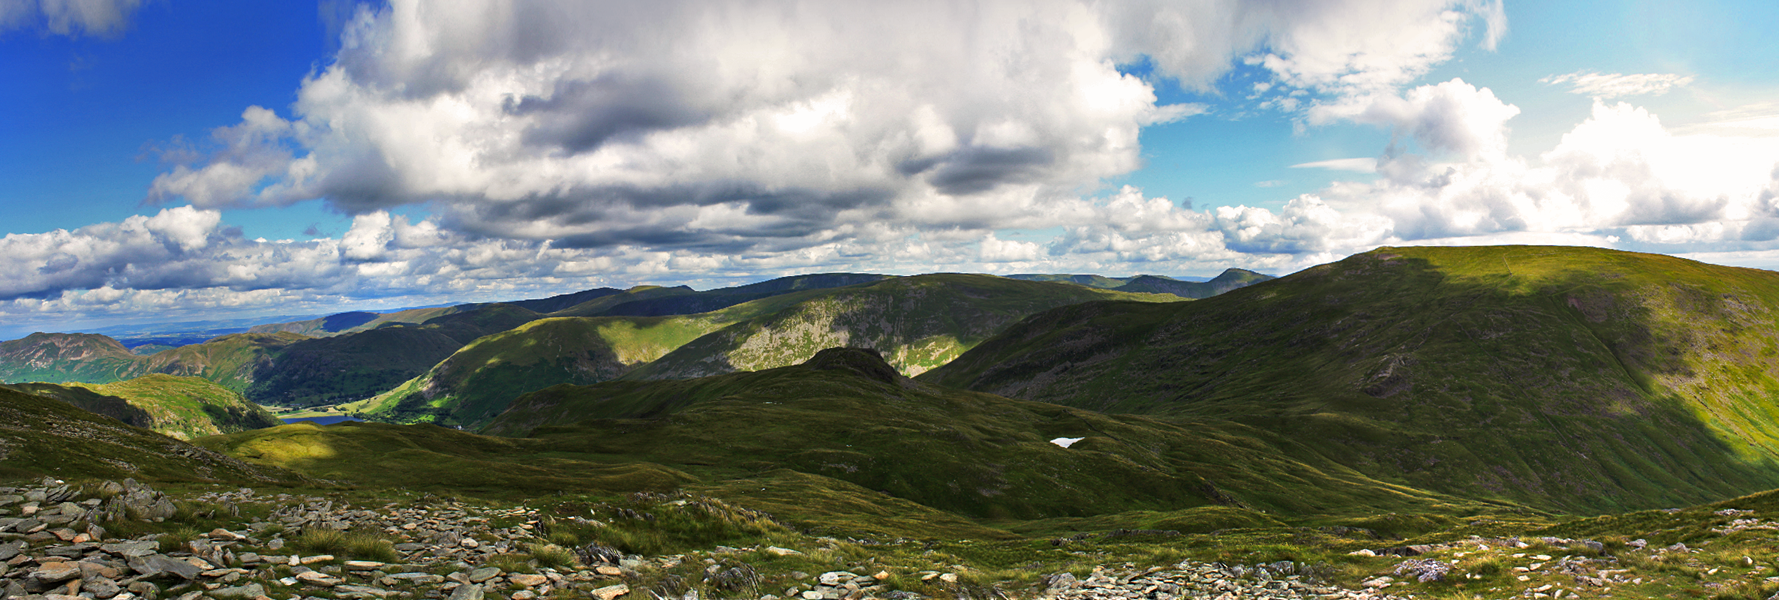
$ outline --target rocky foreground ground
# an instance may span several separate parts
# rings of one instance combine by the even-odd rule
[[[1414,582],[1455,584],[1440,596],[1485,598],[1612,598],[1612,590],[1658,585],[1600,553],[1600,541],[1548,538],[1533,540],[1476,538],[1446,544],[1357,551],[1395,564],[1387,573],[1367,578],[1357,590],[1326,585],[1312,568],[1296,563],[1229,565],[1191,561],[1146,568],[1131,564],[1101,566],[1085,574],[1053,573],[1017,589],[961,585],[959,569],[896,572],[892,566],[866,564],[817,573],[793,572],[766,577],[740,556],[800,556],[834,540],[811,537],[811,548],[719,546],[695,553],[658,556],[627,555],[597,542],[566,549],[549,544],[542,530],[549,521],[532,508],[479,506],[444,498],[371,507],[351,506],[337,499],[244,489],[198,494],[182,507],[166,494],[130,480],[75,487],[48,478],[34,486],[0,487],[0,591],[6,596],[50,600],[276,600],[337,599],[535,600],[541,598],[588,598],[600,600],[697,600],[699,596],[772,600],[914,600],[932,595],[1060,600],[1319,599],[1417,598]],[[304,550],[318,537],[311,532],[352,532],[375,543],[352,552],[381,554],[381,561]],[[153,525],[195,508],[229,527],[169,532]],[[1696,562],[1684,544],[1652,549],[1635,539],[1628,549],[1668,563]],[[1779,530],[1779,525],[1733,510],[1730,528]],[[1755,582],[1769,574],[1750,557],[1744,577]],[[622,508],[604,518],[654,518]],[[1475,581],[1473,597],[1463,584],[1488,576],[1496,585]],[[571,520],[598,525],[597,514]],[[925,593],[898,588],[915,581]],[[1575,548],[1561,557],[1539,552]],[[689,505],[681,499],[663,506]]]
[[[791,573],[796,583],[783,589],[762,589],[760,575],[721,556],[760,551],[778,554],[801,554],[792,548],[713,548],[709,556],[681,555],[647,557],[625,554],[594,544],[576,549],[573,563],[553,567],[509,559],[539,545],[537,512],[528,508],[488,509],[442,499],[427,507],[354,507],[323,498],[285,494],[262,495],[251,489],[205,494],[195,499],[218,514],[238,513],[249,502],[271,502],[281,507],[264,518],[246,520],[239,529],[219,528],[186,537],[159,532],[123,539],[106,528],[173,518],[178,509],[170,497],[137,482],[107,483],[90,492],[49,479],[36,486],[0,488],[0,584],[6,598],[132,600],[234,600],[332,598],[371,600],[420,598],[458,600],[563,598],[696,600],[702,587],[709,596],[833,600],[871,598],[910,600],[924,596],[887,587],[888,572],[861,568],[812,574]],[[1188,561],[1170,567],[1144,570],[1101,569],[1082,579],[1064,572],[1048,577],[1034,594],[1059,600],[1130,598],[1381,598],[1371,590],[1351,591],[1308,583],[1297,575],[1275,574]],[[292,533],[309,530],[378,531],[393,541],[394,561],[349,560],[342,556],[303,553],[292,546]],[[690,585],[681,577],[651,578],[647,574],[676,568],[687,561],[708,562],[703,585]],[[956,572],[926,571],[906,574],[929,583],[956,583]]]

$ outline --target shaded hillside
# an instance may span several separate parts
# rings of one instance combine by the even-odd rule
[[[1070,283],[1104,289],[1112,289],[1123,285],[1133,278],[1122,278],[1085,274],[1016,274],[1004,276],[1007,278],[1019,280]]]
[[[334,314],[315,319],[253,326],[247,332],[252,333],[276,333],[283,332],[294,333],[310,336],[319,336],[335,334],[370,323],[380,317],[378,313],[357,311]]]
[[[1230,268],[1208,282],[1197,282],[1183,281],[1157,276],[1143,275],[1131,278],[1122,285],[1114,288],[1120,291],[1148,293],[1166,293],[1188,298],[1201,299],[1225,293],[1264,281],[1275,279],[1274,277],[1241,269]]]
[[[1242,269],[1230,268],[1209,281],[1201,282],[1179,280],[1163,276],[1147,275],[1119,278],[1095,275],[1041,274],[1022,274],[1005,276],[1011,279],[1070,283],[1103,289],[1112,289],[1125,292],[1170,294],[1186,298],[1197,299],[1206,298],[1275,278],[1271,276]]]
[[[277,358],[287,348],[312,338],[292,333],[259,334],[245,333],[218,337],[204,343],[179,347],[143,357],[131,372],[120,380],[152,373],[197,377],[209,380],[236,392],[245,393],[260,374],[276,367]]]
[[[719,310],[747,302],[799,291],[845,287],[872,283],[891,278],[891,276],[868,274],[819,274],[785,277],[758,283],[696,293],[635,300],[615,304],[599,314],[607,316],[661,316],[694,314]]]
[[[1102,411],[1226,418],[1301,440],[1325,456],[1380,479],[1473,497],[1495,497],[1566,510],[1609,511],[1690,503],[1775,487],[1779,480],[1779,321],[1779,273],[1707,265],[1672,257],[1584,248],[1490,247],[1482,248],[1386,248],[1209,299],[1180,304],[1097,303],[1067,307],[1033,316],[921,380]]]
[[[92,412],[117,419],[127,424],[152,430],[176,438],[183,439],[276,426],[281,422],[258,405],[248,402],[238,394],[205,379],[157,374],[152,374],[125,381],[106,384],[13,384],[13,389],[61,400]]]
[[[245,393],[257,402],[285,406],[313,406],[361,399],[398,385],[431,367],[460,347],[459,341],[432,328],[403,326],[378,329],[343,336],[306,340],[285,348],[273,363],[258,371]]]
[[[895,278],[872,284],[782,296],[796,301],[776,311],[743,321],[696,340],[625,376],[640,379],[683,378],[798,364],[827,347],[852,346],[882,351],[890,364],[904,374],[918,374],[948,361],[1004,327],[1028,315],[1059,306],[1095,300],[1122,299],[1162,302],[1178,300],[1170,296],[1133,294],[1058,283],[1017,281],[988,275],[939,274]]]
[[[1297,512],[1368,506],[1378,510],[1424,508],[1452,499],[1376,482],[1326,461],[1304,462],[1292,456],[1291,442],[1234,423],[1174,422],[1138,416],[1114,416],[921,384],[902,378],[872,350],[830,348],[802,365],[687,380],[645,382],[623,381],[584,386],[558,386],[523,397],[488,428],[488,432],[530,436],[570,452],[657,463],[718,477],[742,477],[781,468],[840,480],[934,508],[974,517],[1037,518],[1218,505]],[[1049,441],[1059,436],[1084,438],[1066,449]]]
[[[147,430],[88,412],[62,401],[0,388],[0,478],[23,478],[47,475],[120,479],[130,477],[149,480],[210,481],[257,485],[269,483],[293,484],[314,483],[299,475],[274,467],[254,465]]]

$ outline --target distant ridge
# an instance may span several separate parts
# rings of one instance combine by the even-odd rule
[[[1073,283],[1090,287],[1137,293],[1161,293],[1196,299],[1206,298],[1276,278],[1244,269],[1230,268],[1211,280],[1203,282],[1185,281],[1157,275],[1142,275],[1120,278],[1094,275],[1042,274],[1021,274],[1004,276],[1011,279]]]

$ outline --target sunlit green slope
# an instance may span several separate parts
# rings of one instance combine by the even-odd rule
[[[1426,489],[1581,511],[1608,511],[1705,501],[1779,486],[1779,273],[1708,265],[1678,258],[1586,248],[1481,247],[1477,248],[1386,248],[1212,298],[1183,304],[1100,303],[1068,307],[1031,317],[921,380],[1094,410],[1228,419],[1295,439],[1370,476]]]

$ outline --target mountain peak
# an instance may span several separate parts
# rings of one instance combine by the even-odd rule
[[[902,378],[897,370],[888,363],[877,349],[849,347],[836,347],[822,350],[802,365],[817,370],[842,370],[851,371],[859,375],[885,383],[896,384]]]

